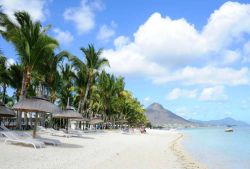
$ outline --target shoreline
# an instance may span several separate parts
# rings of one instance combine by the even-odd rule
[[[56,169],[65,169],[69,168],[80,169],[105,169],[103,168],[116,169],[118,168],[123,169],[154,169],[152,168],[161,169],[206,169],[206,168],[191,160],[188,155],[184,155],[185,153],[184,149],[181,147],[180,143],[183,138],[183,134],[177,132],[154,130],[149,130],[147,134],[124,134],[119,131],[105,131],[104,133],[94,134],[86,134],[86,137],[82,138],[73,138],[56,137],[48,135],[42,135],[43,137],[57,139],[62,142],[62,146],[46,146],[46,148],[38,149],[37,150],[31,147],[16,145],[4,144],[0,140],[0,148],[3,155],[0,159],[1,167],[5,168],[20,169],[41,169],[45,168]]]
[[[185,150],[181,142],[185,139],[185,135],[181,133],[179,133],[179,136],[173,141],[171,146],[170,147],[171,151],[175,154],[177,158],[179,163],[181,164],[184,169],[208,169],[208,167],[203,164],[200,163],[192,158],[190,154]]]

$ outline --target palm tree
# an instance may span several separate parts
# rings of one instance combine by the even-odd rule
[[[16,101],[19,101],[19,98],[21,93],[22,83],[23,73],[23,69],[21,65],[19,64],[15,64],[11,65],[9,69],[10,83],[9,83],[11,87],[15,89],[16,91],[15,90]]]
[[[13,44],[19,56],[21,63],[23,67],[23,76],[21,93],[21,97],[26,97],[27,93],[27,89],[30,83],[32,77],[31,76],[32,71],[37,69],[38,65],[40,65],[47,57],[47,56],[51,55],[53,51],[58,45],[57,41],[46,34],[50,26],[42,27],[40,22],[33,22],[30,16],[27,12],[15,12],[14,16],[16,21],[13,22],[6,14],[0,13],[0,25],[6,29],[1,29],[0,32],[5,39]]]
[[[87,72],[87,84],[85,93],[83,101],[83,108],[85,108],[85,107],[91,86],[93,79],[98,71],[104,66],[109,66],[109,63],[107,59],[101,57],[102,51],[102,49],[98,49],[100,50],[96,51],[93,45],[89,44],[88,47],[89,48],[81,48],[81,51],[84,53],[85,57]]]
[[[74,88],[73,87],[73,78],[74,74],[72,70],[72,66],[69,64],[64,64],[66,65],[61,65],[60,67],[62,82],[62,87],[60,93],[60,97],[59,95],[60,100],[59,103],[62,108],[66,108],[68,99],[73,100],[73,97],[72,92]]]
[[[58,93],[62,85],[62,79],[59,72],[59,68],[61,65],[64,59],[64,58],[68,58],[71,56],[69,52],[65,51],[62,51],[57,54],[52,53],[52,55],[48,56],[48,57],[41,65],[40,63],[39,73],[43,75],[43,79],[44,83],[48,86],[50,93],[50,100],[53,104],[55,102],[57,93]]]
[[[9,72],[9,70],[7,66],[7,59],[3,56],[0,55],[0,84],[1,84],[3,89],[2,98],[2,102],[5,103],[6,94],[6,90],[8,85],[10,81]]]
[[[73,68],[75,72],[73,76],[74,81],[75,91],[77,94],[76,100],[78,103],[78,108],[77,112],[81,113],[82,111],[82,103],[84,96],[85,90],[86,92],[87,80],[87,70],[86,66],[81,60],[74,56],[69,59],[72,61]]]

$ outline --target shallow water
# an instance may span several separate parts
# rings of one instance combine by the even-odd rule
[[[212,128],[190,129],[182,130],[183,133],[186,134],[186,139],[183,140],[183,144],[185,149],[189,152],[194,159],[202,163],[203,163],[211,169],[250,169],[250,128],[246,127],[234,127],[234,132],[230,133],[224,132],[225,128]]]

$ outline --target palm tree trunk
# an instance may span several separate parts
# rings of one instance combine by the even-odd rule
[[[33,128],[32,123],[32,113],[29,113],[30,128],[32,129]]]
[[[46,116],[45,118],[45,113],[41,114],[41,126],[45,127],[45,122]]]
[[[5,104],[6,90],[7,86],[6,83],[3,83],[3,93],[2,102]]]
[[[82,101],[82,99],[81,96],[79,100],[77,112],[80,113],[82,104],[81,105]]]
[[[28,121],[27,112],[24,112],[24,120],[25,128],[27,131],[28,127]]]
[[[36,111],[35,119],[35,123],[33,131],[33,138],[37,137],[36,136],[36,131],[38,120],[38,113]]]
[[[86,90],[83,101],[82,108],[85,109],[85,107],[87,100],[87,96],[88,96],[91,84],[91,77],[92,76],[88,75],[88,80]]]
[[[27,89],[30,81],[31,76],[31,72],[29,70],[25,70],[27,71],[24,71],[23,75],[22,86],[20,98],[23,99],[21,98],[26,98],[27,93]],[[20,129],[21,129],[21,124],[22,112],[19,112],[18,115],[18,120],[17,118],[18,123],[17,128]]]

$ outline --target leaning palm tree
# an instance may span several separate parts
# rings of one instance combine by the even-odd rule
[[[16,21],[12,21],[6,14],[0,13],[0,25],[5,29],[1,29],[0,32],[5,39],[13,44],[19,56],[19,58],[23,67],[23,75],[21,95],[22,97],[26,97],[27,93],[27,89],[30,83],[32,77],[31,76],[32,71],[37,69],[38,65],[40,65],[47,57],[49,55],[54,51],[54,49],[58,47],[58,44],[56,40],[50,37],[46,34],[50,26],[42,27],[40,22],[33,22],[29,14],[23,11],[24,12],[15,12],[14,16]]]
[[[91,86],[93,79],[98,71],[104,66],[109,66],[109,63],[107,59],[101,57],[102,51],[102,49],[98,49],[100,50],[96,51],[93,45],[89,44],[88,47],[89,48],[81,48],[81,51],[84,53],[85,57],[87,72],[87,84],[85,93],[83,101],[83,108],[85,108],[85,107]]]

